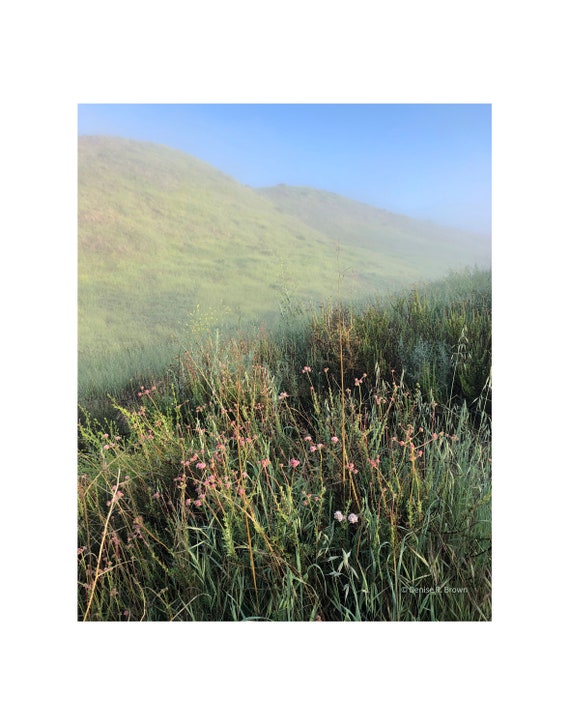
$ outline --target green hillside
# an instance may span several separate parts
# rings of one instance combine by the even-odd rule
[[[315,301],[336,296],[339,270],[343,272],[342,294],[353,299],[447,273],[449,268],[480,261],[456,243],[464,244],[464,235],[426,225],[316,190],[279,187],[257,191],[243,185],[185,153],[155,144],[111,137],[81,136],[78,147],[78,287],[80,386],[94,371],[104,375],[106,366],[121,357],[124,375],[142,353],[159,355],[158,365],[176,344],[185,344],[204,318],[216,317],[232,323],[276,316],[284,299]]]
[[[80,351],[107,345],[119,340],[124,344],[138,343],[149,331],[163,338],[178,331],[179,325],[195,307],[229,307],[237,315],[249,315],[278,307],[281,285],[288,283],[305,295],[319,294],[335,282],[333,243],[296,220],[274,213],[272,203],[212,168],[180,152],[158,146],[108,138],[80,138],[79,149],[79,273]],[[322,266],[323,258],[331,263]]]
[[[485,237],[396,214],[330,192],[307,187],[293,187],[282,184],[277,186],[258,190],[260,194],[273,201],[278,211],[292,215],[333,238],[341,240],[344,245],[365,254],[371,251],[381,256],[386,272],[391,272],[398,282],[403,278],[438,277],[450,266],[454,267],[472,265],[489,266],[491,261],[490,240]]]

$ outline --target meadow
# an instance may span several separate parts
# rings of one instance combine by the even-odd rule
[[[120,396],[135,372],[158,377],[174,356],[193,344],[205,327],[245,331],[255,319],[273,327],[281,315],[311,300],[315,303],[336,295],[338,278],[342,274],[342,302],[411,286],[416,280],[441,278],[448,269],[490,265],[490,240],[397,215],[321,190],[284,186],[258,190],[242,185],[214,168],[182,152],[167,147],[125,139],[87,136],[78,138],[78,313],[79,393],[81,400],[95,400],[107,391]]]
[[[83,621],[486,621],[491,620],[491,272],[473,269],[358,305],[338,300],[309,309],[283,304],[279,321],[254,328],[227,330],[216,321],[203,320],[202,334],[163,366],[169,351],[156,351],[155,374],[137,377],[105,398],[103,381],[97,381],[98,398],[80,396],[78,479],[78,618]]]

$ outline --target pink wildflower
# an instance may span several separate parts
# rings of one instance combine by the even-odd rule
[[[358,517],[356,514],[352,513],[351,512],[348,516],[348,522],[352,524],[354,524],[358,522]]]
[[[331,437],[331,442],[334,443],[338,443],[339,441],[339,439],[336,435]]]
[[[312,372],[312,370],[310,366],[304,366],[302,370],[302,373],[308,373]]]
[[[300,463],[300,461],[294,458],[289,459],[289,463],[292,468],[296,468]]]
[[[337,521],[342,522],[344,519],[345,518],[341,511],[337,511],[334,513],[334,517]]]

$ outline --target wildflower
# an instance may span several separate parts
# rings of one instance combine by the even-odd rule
[[[294,458],[292,458],[289,460],[289,464],[292,468],[296,468],[300,463],[300,461]]]
[[[358,474],[358,469],[356,469],[355,464],[351,462],[347,464],[347,467],[348,471],[354,474]]]
[[[337,511],[334,513],[334,517],[337,521],[342,522],[345,518],[341,511]]]
[[[312,452],[315,452],[317,450],[317,446],[313,445],[311,445],[309,449],[311,453]]]
[[[312,372],[312,370],[310,366],[304,366],[302,370],[302,373],[308,373]]]
[[[289,397],[289,394],[285,392],[281,392],[278,397],[278,399],[283,400]]]
[[[202,470],[206,468],[206,463],[202,462],[200,462],[196,464],[196,468]]]
[[[334,443],[338,443],[339,441],[339,439],[336,435],[331,437],[331,442]]]
[[[308,436],[305,436],[304,441],[308,442],[312,441],[312,437],[310,435],[306,435]]]
[[[358,522],[358,517],[356,514],[352,513],[351,512],[348,516],[348,521],[350,524],[354,524]]]
[[[270,459],[266,458],[261,460],[261,464],[263,468],[267,468],[270,464]]]

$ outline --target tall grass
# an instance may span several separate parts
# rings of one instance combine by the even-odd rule
[[[212,338],[179,358],[175,374],[139,388],[131,405],[115,402],[115,419],[102,422],[85,409],[80,426],[78,502],[78,615],[81,620],[198,620],[343,621],[488,620],[491,616],[491,527],[490,326],[490,275],[473,273],[357,312],[334,306],[324,308],[307,322],[300,319],[254,337]],[[414,353],[421,335],[428,345],[422,354]]]

